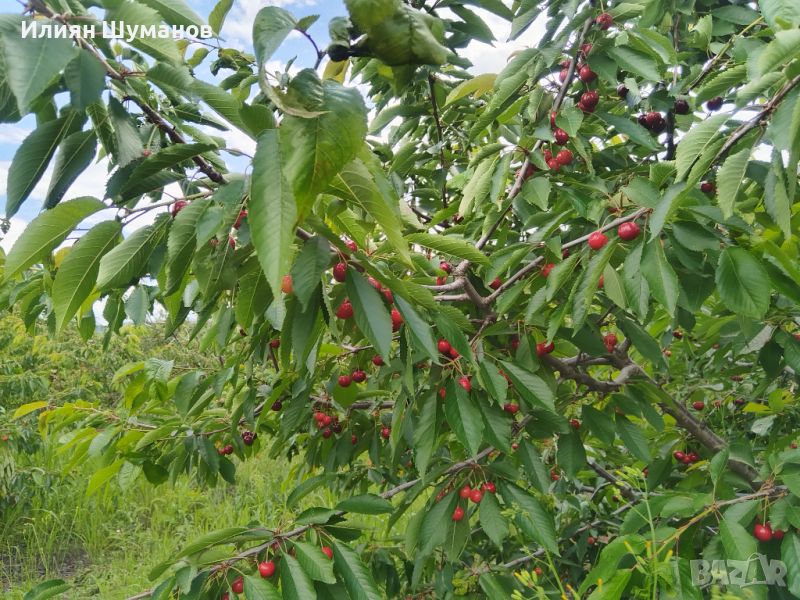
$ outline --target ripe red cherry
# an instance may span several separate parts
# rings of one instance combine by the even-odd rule
[[[543,277],[548,277],[550,273],[555,266],[555,264],[553,263],[547,263],[542,267],[541,272]]]
[[[629,241],[635,239],[640,233],[640,228],[636,223],[631,221],[632,222],[628,222],[620,224],[617,230],[618,235],[621,239],[625,241]]]
[[[546,343],[542,342],[536,344],[536,354],[540,357],[553,352],[554,350],[554,342]]]
[[[543,570],[541,567],[537,566],[533,570],[537,577],[541,577],[543,574]]]
[[[447,281],[447,278],[442,276],[438,276],[436,279],[436,285],[441,286],[441,285],[445,285]]]
[[[347,264],[341,262],[334,265],[333,270],[333,276],[336,281],[340,282],[344,282],[346,280],[347,268]]]
[[[676,114],[683,115],[689,114],[690,110],[690,105],[686,99],[677,99],[674,103],[673,109]]]
[[[569,73],[569,69],[567,68],[563,68],[559,73],[559,82],[564,83],[567,79]]]
[[[551,470],[550,475],[552,481],[557,481],[560,479],[560,475],[554,470]]]
[[[590,83],[596,79],[596,73],[592,71],[588,64],[584,64],[579,71],[579,77],[582,82],[586,83]]]
[[[620,84],[617,88],[617,93],[619,98],[623,99],[627,98],[627,96],[629,92],[629,90],[624,84]]]
[[[437,347],[440,353],[446,354],[450,352],[451,348],[451,347],[450,343],[446,340],[441,338],[438,342]]]
[[[485,491],[493,494],[496,493],[496,485],[492,482],[487,482],[485,485]]]
[[[562,149],[557,155],[555,159],[559,165],[564,166],[571,164],[573,160],[573,155],[571,151],[567,149]]]
[[[543,157],[546,163],[553,159],[553,157],[552,153],[549,149],[545,148],[542,152]]]
[[[704,193],[709,194],[713,194],[715,190],[715,187],[713,183],[709,181],[703,181],[700,186],[700,190]]]
[[[603,13],[597,16],[595,21],[599,28],[604,31],[609,29],[613,23],[613,17],[608,13]]]
[[[609,352],[613,352],[613,351],[616,346],[618,342],[618,339],[615,333],[609,333],[604,336],[603,341],[606,347]]]
[[[754,536],[760,541],[765,542],[770,542],[773,538],[773,533],[769,524],[756,524],[753,531]]]
[[[441,261],[439,267],[441,270],[449,274],[452,273],[452,267],[449,263],[445,261]]]
[[[233,236],[229,236],[228,239],[228,244],[230,248],[234,248],[235,250],[236,245],[236,241],[234,237]]]
[[[347,247],[351,252],[355,252],[359,249],[357,245],[354,241],[350,240],[345,240],[344,242]]]
[[[399,311],[395,307],[391,311],[392,330],[395,332],[398,331],[403,323],[403,318]]]
[[[511,349],[515,351],[519,348],[520,342],[520,341],[518,337],[513,337],[510,343]]]
[[[685,453],[681,451],[674,451],[673,455],[675,459],[682,462],[686,457]]]
[[[580,103],[586,108],[591,110],[595,108],[599,101],[599,95],[595,90],[591,90],[582,94],[580,99]]]
[[[271,410],[275,412],[279,412],[282,408],[282,402],[279,400],[275,400],[271,406]]]
[[[282,280],[281,291],[286,294],[291,294],[293,291],[293,283],[291,275],[285,275]]]
[[[380,435],[385,439],[389,439],[389,438],[391,434],[391,428],[387,427],[383,427],[381,430]]]
[[[464,511],[462,507],[458,506],[457,506],[454,511],[451,517],[453,521],[458,522],[462,520],[464,516]]]
[[[783,539],[785,534],[784,530],[778,529],[774,529],[773,532],[773,539],[779,541]]]
[[[582,43],[580,50],[581,54],[585,57],[591,52],[592,48],[593,47],[591,43],[584,43],[583,45]]]
[[[366,381],[367,377],[366,373],[362,370],[358,369],[360,370],[355,370],[352,374],[352,380],[357,383],[362,383]]]
[[[555,129],[556,125],[557,112],[555,111],[551,111],[550,116],[550,121],[551,129]]]
[[[276,339],[271,340],[269,344],[271,348],[275,349],[279,348],[280,344],[280,339],[276,338]]]
[[[588,243],[589,247],[593,250],[599,250],[604,247],[607,243],[609,239],[604,233],[600,231],[596,231],[590,235],[588,239]]]
[[[392,291],[387,288],[382,289],[382,293],[387,303],[391,304],[390,305],[394,303]]]
[[[246,218],[248,214],[247,210],[241,210],[233,226],[233,228],[238,230],[240,228],[243,221]]]
[[[384,361],[381,356],[377,355],[376,355],[372,357],[372,362],[374,365],[379,367],[385,365]]]
[[[472,490],[469,497],[472,502],[476,504],[480,503],[483,497],[483,493],[479,488],[478,490],[477,488]]]
[[[717,111],[721,109],[723,104],[723,99],[720,95],[706,102],[706,106],[709,111]]]
[[[339,307],[336,312],[336,316],[341,319],[349,319],[353,317],[353,308],[349,300],[345,299],[343,303]]]
[[[490,281],[489,287],[494,290],[496,290],[501,286],[503,282],[501,278],[497,277],[491,282]]]
[[[321,420],[321,424],[326,427],[330,425],[333,421],[333,417],[331,415],[323,414],[323,416]]]
[[[184,200],[179,200],[172,204],[171,209],[172,218],[176,217],[179,212],[188,205],[188,202]]]
[[[645,116],[645,122],[647,127],[651,129],[655,127],[663,118],[660,112],[654,111],[648,112]]]
[[[381,292],[382,290],[382,286],[380,282],[370,275],[368,278],[368,282],[376,291]]]
[[[694,401],[692,405],[693,408],[698,411],[705,409],[705,405],[703,401]]]
[[[230,600],[230,598],[228,592],[224,592],[222,596],[221,595],[221,600]]]
[[[558,145],[565,145],[569,140],[569,134],[562,129],[558,128],[553,132],[555,141]]]
[[[264,578],[269,578],[274,574],[276,570],[276,564],[272,561],[261,562],[258,566],[259,574]]]
[[[358,439],[356,435],[354,434],[352,435],[351,436],[351,443],[352,445],[356,445],[358,443]]]
[[[469,498],[472,491],[472,488],[467,484],[466,484],[460,488],[459,493],[460,498],[464,499],[468,499]]]
[[[333,551],[330,547],[326,546],[322,546],[321,550],[331,561],[333,558]]]
[[[320,423],[324,420],[325,416],[325,414],[319,411],[316,411],[313,416],[314,420]]]
[[[232,583],[231,588],[232,591],[237,594],[242,594],[244,589],[243,577],[240,576]]]
[[[512,403],[506,403],[503,407],[504,411],[505,411],[513,415],[517,413],[519,409],[519,405]]]
[[[350,386],[351,384],[351,377],[348,375],[340,375],[338,378],[338,385],[341,387],[345,388]]]
[[[561,166],[557,160],[553,158],[553,159],[548,160],[547,163],[549,170],[554,171],[554,172],[559,170]]]
[[[463,389],[469,393],[471,390],[471,382],[468,376],[462,376],[458,381],[458,383]]]
[[[441,388],[438,390],[438,394],[441,399],[445,399],[446,395],[446,390],[445,388]]]
[[[589,546],[593,546],[596,544],[596,540],[593,536],[589,536],[587,539],[587,543]]]
[[[571,427],[575,430],[579,430],[581,425],[580,421],[574,418],[569,420],[570,427]]]

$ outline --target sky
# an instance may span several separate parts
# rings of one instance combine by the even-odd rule
[[[328,44],[327,23],[333,17],[347,14],[342,0],[236,0],[221,33],[226,46],[251,51],[251,33],[256,14],[263,6],[276,5],[285,8],[298,18],[310,15],[320,15],[318,20],[308,31],[322,49]],[[510,23],[479,9],[478,12],[492,28],[497,40],[492,46],[475,42],[460,53],[473,62],[472,73],[500,72],[512,52],[533,45],[541,32],[541,28],[535,25],[513,43],[506,42],[510,27]],[[5,214],[5,195],[8,171],[15,153],[20,144],[35,127],[35,119],[30,116],[15,124],[0,124],[0,214]],[[51,170],[48,170],[29,198],[11,222],[11,230],[0,242],[0,247],[8,251],[30,220],[38,214],[50,180]],[[288,38],[275,54],[271,63],[272,70],[281,70],[289,60],[296,58],[295,66],[303,67],[312,66],[315,59],[313,47],[298,32]],[[107,162],[94,162],[78,181],[68,191],[65,199],[87,196],[101,197],[108,176]],[[254,151],[254,142],[241,132],[233,131],[222,135],[230,147],[236,147],[250,154]],[[186,0],[198,14],[206,18],[215,5],[217,0]],[[140,219],[131,228],[141,227],[157,216],[150,211],[147,221]],[[101,221],[113,217],[112,213],[93,215],[92,221]],[[231,73],[221,72],[222,78]]]

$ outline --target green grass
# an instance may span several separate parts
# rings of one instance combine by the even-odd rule
[[[21,599],[26,591],[41,581],[56,578],[64,579],[75,585],[63,598],[118,600],[148,589],[152,584],[147,577],[148,570],[163,561],[172,559],[187,542],[216,529],[255,522],[275,527],[291,525],[291,513],[285,509],[285,499],[294,486],[295,476],[288,473],[295,466],[282,459],[273,460],[263,451],[259,456],[239,465],[237,486],[222,485],[212,489],[201,489],[184,477],[173,487],[167,483],[155,488],[142,478],[124,491],[114,482],[97,495],[87,498],[85,492],[91,470],[80,471],[60,478],[36,500],[26,515],[8,514],[0,525],[0,595],[11,600]],[[31,457],[31,462],[47,470],[55,470],[59,466],[51,451],[43,451]],[[302,505],[330,505],[333,499],[325,489],[305,499]]]

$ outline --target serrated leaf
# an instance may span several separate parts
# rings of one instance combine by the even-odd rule
[[[164,170],[170,169],[191,158],[217,148],[211,144],[176,144],[167,147],[148,157],[144,160],[131,172],[127,181],[121,188],[120,193],[125,199],[144,194],[163,186],[160,176]]]
[[[549,410],[554,410],[555,395],[552,390],[542,378],[521,366],[516,364],[504,361],[500,361],[502,368],[512,381],[516,390],[527,402],[533,406],[539,405]]]
[[[663,149],[662,145],[658,143],[657,139],[653,137],[649,131],[629,118],[602,112],[597,112],[595,115],[613,127],[621,134],[628,136],[630,140],[650,151],[659,151]]]
[[[334,540],[333,545],[335,568],[345,585],[351,600],[380,600],[381,595],[370,571],[363,563],[361,559],[351,548],[340,542]]]
[[[155,10],[160,14],[164,21],[172,25],[185,27],[192,26],[201,27],[205,24],[200,16],[183,0],[137,0]]]
[[[284,600],[315,600],[317,595],[312,581],[303,569],[297,559],[288,554],[281,555],[280,568],[280,576],[282,593]]]
[[[281,595],[277,588],[260,577],[253,575],[243,575],[244,591],[244,598],[247,600],[281,600]]]
[[[319,547],[295,540],[292,545],[296,552],[296,557],[305,572],[311,579],[331,584],[336,582],[336,578],[333,571],[333,565],[330,559],[323,553]]]
[[[99,223],[80,238],[70,250],[59,267],[54,281],[51,295],[56,319],[56,332],[61,332],[91,293],[97,280],[101,259],[116,245],[122,230],[121,222],[115,220]]]
[[[667,310],[670,315],[674,315],[680,290],[677,275],[667,259],[659,238],[645,244],[645,250],[642,257],[641,268],[642,274],[648,282],[652,294]]]
[[[534,497],[515,485],[502,481],[499,486],[503,499],[508,506],[515,504],[528,514],[533,523],[534,527],[532,531],[534,538],[544,549],[553,554],[559,555],[558,545],[553,518],[544,508],[538,500]]]
[[[618,414],[616,417],[616,428],[620,438],[634,456],[645,463],[649,464],[652,458],[645,438],[642,432],[642,428],[636,425],[624,416]]]
[[[451,236],[428,234],[430,233],[415,233],[406,236],[406,239],[410,242],[433,250],[478,264],[489,264],[488,258],[471,244],[465,240]]]
[[[676,166],[677,170],[676,177],[678,181],[683,180],[695,162],[721,134],[720,132],[723,125],[729,120],[730,116],[725,114],[717,114],[702,121],[691,128],[677,146],[676,155]]]
[[[340,502],[336,505],[337,510],[341,510],[353,513],[366,514],[378,514],[391,513],[394,509],[390,501],[374,494],[362,494],[364,495],[355,496],[348,498]]]
[[[153,224],[144,227],[134,232],[120,244],[107,253],[101,260],[97,280],[97,289],[104,290],[127,287],[137,278],[142,276],[152,253],[165,234],[169,221],[169,215],[161,215]]]
[[[459,386],[455,386],[455,393],[447,393],[445,401],[445,412],[448,423],[463,447],[473,456],[478,453],[483,437],[483,422],[480,412],[468,394]]]
[[[771,286],[769,278],[761,263],[745,249],[731,247],[724,250],[720,256],[715,278],[719,295],[726,307],[735,313],[743,316],[759,319],[763,317],[769,307]]]
[[[348,268],[347,278],[345,283],[349,299],[352,304],[356,324],[364,335],[373,345],[378,354],[385,357],[391,356],[392,322],[388,312],[385,307],[381,296],[369,282],[354,268]]]
[[[760,76],[764,74],[780,70],[785,64],[797,57],[800,52],[800,29],[791,29],[789,30],[779,31],[775,33],[775,39],[769,43],[756,55],[755,62],[755,76]]]
[[[226,18],[233,5],[233,0],[219,0],[209,15],[208,22],[212,29],[217,34],[219,34],[224,24]]]
[[[15,242],[5,259],[5,279],[12,278],[46,256],[57,246],[62,243],[78,224],[87,217],[105,208],[104,204],[95,198],[85,197],[63,202],[50,210],[46,210],[33,219],[19,238]]]
[[[479,510],[479,518],[481,526],[486,534],[498,548],[502,548],[503,541],[508,535],[509,530],[505,519],[500,512],[500,507],[494,494],[490,493],[485,493],[481,502]]]
[[[55,162],[53,172],[44,204],[44,208],[52,208],[60,202],[70,187],[86,169],[95,157],[97,140],[94,131],[89,130],[84,132],[78,132],[69,136],[61,143]]]
[[[212,203],[209,199],[197,199],[181,210],[174,219],[167,241],[167,283],[164,291],[165,295],[170,295],[177,291],[184,277],[194,255],[197,244],[197,228],[200,220]]]
[[[473,99],[476,99],[491,91],[494,85],[497,75],[493,73],[484,73],[462,82],[453,88],[448,95],[445,101],[445,106],[449,105],[468,95],[472,95]]]
[[[747,148],[728,157],[720,167],[716,177],[717,185],[717,200],[726,220],[732,216],[736,198],[742,185],[745,174],[750,157],[751,149]]]

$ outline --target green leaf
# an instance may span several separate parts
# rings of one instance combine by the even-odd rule
[[[745,249],[732,247],[724,250],[720,256],[715,278],[719,295],[726,307],[735,313],[744,316],[757,319],[761,318],[765,315],[770,303],[770,281],[768,275],[759,261]]]
[[[197,79],[193,79],[190,91],[196,96],[202,100],[219,115],[231,124],[255,138],[242,118],[241,113],[243,105],[241,101],[218,86]]]
[[[328,241],[320,236],[316,236],[306,241],[295,261],[291,271],[293,286],[293,292],[305,310],[313,293],[320,285],[321,277],[330,264],[331,253]]]
[[[758,5],[766,21],[772,29],[789,29],[800,26],[800,6],[792,0],[759,0]]]
[[[730,89],[740,84],[747,79],[747,66],[742,64],[731,67],[723,70],[707,80],[699,89],[695,102],[697,106],[710,99],[721,95],[723,96],[727,95]]]
[[[449,494],[447,498],[433,504],[425,509],[425,514],[420,528],[418,554],[423,557],[429,556],[436,547],[441,545],[445,542],[452,515],[455,508],[457,499],[455,494]]]
[[[633,142],[653,152],[662,150],[663,148],[647,129],[628,118],[603,112],[597,112],[596,116],[615,128],[619,133],[627,136]]]
[[[472,95],[473,99],[476,99],[491,91],[494,85],[497,75],[493,73],[484,73],[462,82],[453,88],[448,95],[445,101],[445,106],[449,105],[468,95]]]
[[[109,465],[94,472],[88,483],[86,491],[86,496],[88,497],[94,494],[103,486],[116,476],[125,461],[119,459]]]
[[[462,356],[469,360],[473,360],[473,353],[468,339],[463,330],[452,320],[444,313],[437,313],[435,316],[435,322],[438,330],[442,337],[448,341],[458,352]]]
[[[602,250],[593,254],[573,297],[573,327],[577,332],[582,327],[588,315],[592,302],[597,295],[599,282],[605,268],[619,243],[613,238]]]
[[[159,28],[162,23],[162,16],[155,10],[139,2],[131,1],[127,2],[118,2],[106,3],[114,5],[106,12],[104,20],[108,22],[124,23],[126,27],[144,27],[152,27]],[[173,39],[147,36],[139,34],[128,43],[143,52],[159,60],[166,61],[176,65],[181,63],[182,57],[177,41]]]
[[[44,204],[45,208],[51,208],[58,204],[71,186],[90,164],[95,156],[97,139],[93,130],[75,133],[66,138],[60,145],[49,187]]]
[[[219,1],[211,12],[208,19],[208,23],[216,34],[219,34],[224,24],[226,18],[233,5],[233,0],[219,0]]]
[[[504,361],[499,361],[504,371],[510,378],[519,394],[532,406],[538,405],[550,410],[554,409],[555,396],[552,390],[542,378],[526,369],[516,364]]]
[[[428,234],[430,233],[415,233],[406,236],[406,239],[411,243],[435,250],[441,253],[468,260],[473,263],[486,265],[490,262],[487,257],[481,252],[473,247],[474,245],[462,239],[451,236]]]
[[[434,448],[437,436],[438,416],[438,408],[439,404],[435,398],[421,398],[421,406],[418,419],[416,421],[413,436],[413,444],[415,465],[421,477],[424,477],[427,471]]]
[[[390,501],[374,494],[363,494],[345,499],[337,504],[336,509],[353,513],[366,514],[376,514],[391,513],[394,509]]]
[[[354,88],[346,88],[334,80],[326,80],[320,83],[317,74],[307,69],[298,75],[296,79],[303,77],[312,79],[308,86],[312,91],[300,90],[299,94],[317,92],[312,96],[304,96],[314,101],[305,108],[323,113],[311,118],[287,115],[280,126],[282,148],[285,158],[285,173],[288,180],[293,183],[295,195],[302,213],[306,211],[317,195],[325,190],[342,168],[353,160],[363,144],[367,130],[367,109],[359,92]]]
[[[174,219],[169,234],[167,242],[167,282],[164,294],[168,296],[176,292],[181,284],[194,255],[197,243],[197,228],[199,221],[211,204],[210,200],[201,198],[193,201],[179,212]]]
[[[311,579],[331,584],[336,582],[336,578],[333,571],[333,565],[331,561],[321,550],[318,546],[313,546],[304,542],[294,541],[292,545],[296,552],[296,557],[305,572]]]
[[[557,462],[572,479],[577,475],[578,471],[586,465],[587,460],[584,446],[580,437],[577,432],[572,432],[568,434],[560,436],[558,442]]]
[[[652,294],[667,310],[670,315],[674,315],[680,290],[677,275],[667,259],[659,238],[646,243],[641,264],[642,274],[648,282]]]
[[[106,71],[102,64],[87,50],[81,49],[77,55],[64,69],[64,81],[70,92],[70,102],[73,108],[79,111],[85,110],[90,105],[100,99],[105,85]]]
[[[281,555],[280,568],[280,576],[282,593],[284,600],[315,600],[317,595],[312,581],[303,569],[297,559],[288,554]]]
[[[788,590],[792,595],[796,597],[800,596],[800,536],[794,532],[788,532],[785,536],[781,544],[781,558],[787,567]]]
[[[594,590],[587,600],[620,600],[624,592],[633,573],[632,569],[623,569],[615,572],[609,581],[605,582],[600,586]]]
[[[479,518],[481,526],[486,534],[498,548],[502,548],[504,539],[508,536],[509,530],[505,519],[501,514],[499,504],[494,494],[486,493],[481,501],[479,511]]]
[[[61,332],[93,290],[98,276],[101,260],[116,244],[123,228],[118,220],[100,222],[80,238],[67,254],[61,263],[56,274],[51,295],[56,319],[56,332]]]
[[[362,332],[373,345],[378,354],[384,357],[390,356],[391,352],[392,330],[392,322],[388,312],[385,307],[381,296],[369,282],[357,271],[353,268],[349,268],[347,273],[346,286],[348,296],[352,304],[356,324]]]
[[[236,526],[213,531],[199,537],[186,546],[177,554],[176,559],[193,555],[212,547],[225,543],[249,531],[248,527]]]
[[[785,64],[797,57],[800,52],[800,29],[792,29],[776,32],[774,40],[766,45],[756,56],[755,61],[755,76],[760,76],[764,74],[780,70]]]
[[[691,128],[677,146],[676,154],[677,180],[683,180],[695,162],[721,134],[721,127],[730,119],[729,115],[723,114],[717,114],[702,121]]]
[[[150,156],[140,163],[130,174],[124,186],[119,190],[123,198],[127,199],[150,192],[163,186],[160,176],[162,172],[203,153],[217,148],[211,144],[174,144]]]
[[[159,13],[165,22],[171,25],[188,27],[193,25],[199,28],[204,25],[203,19],[196,13],[191,8],[184,0],[137,0],[155,10]]]
[[[631,73],[652,81],[656,80],[660,80],[661,76],[656,62],[645,54],[624,46],[619,46],[615,47],[611,47],[608,51],[609,56],[618,64],[620,68]]]
[[[531,517],[534,527],[531,532],[536,542],[540,544],[544,549],[559,556],[558,545],[553,518],[544,508],[537,499],[516,485],[501,481],[500,490],[506,505],[516,504]]]
[[[23,600],[47,600],[61,595],[70,589],[73,586],[60,579],[53,579],[41,583],[33,587],[24,595]]]
[[[522,462],[525,468],[525,474],[528,480],[542,493],[547,493],[551,483],[550,475],[541,459],[537,450],[527,439],[522,439],[519,444],[517,455]]]
[[[37,401],[35,402],[27,403],[16,408],[11,418],[12,420],[16,420],[25,416],[31,413],[46,407],[49,405],[48,401]]]
[[[296,20],[288,11],[276,6],[268,6],[261,9],[256,16],[253,26],[253,44],[260,69],[267,62],[296,25]]]
[[[764,202],[767,213],[778,226],[787,240],[791,238],[792,203],[789,198],[789,193],[786,188],[784,175],[783,160],[777,150],[773,149],[773,157],[772,166],[767,175],[764,185]]]
[[[143,275],[150,257],[155,248],[162,239],[166,231],[170,219],[169,215],[161,215],[154,223],[135,231],[119,245],[102,257],[100,264],[97,280],[98,289],[103,290],[127,287],[132,282]]]
[[[736,198],[742,185],[745,174],[750,157],[751,149],[747,148],[728,157],[719,169],[716,177],[717,187],[717,200],[724,217],[727,219],[732,216]]]
[[[110,122],[113,127],[115,144],[114,151],[118,165],[121,169],[141,157],[144,150],[144,146],[136,123],[118,100],[112,96],[109,101],[109,112]]]
[[[15,23],[14,28],[3,32],[1,46],[4,53],[7,84],[16,98],[19,109],[22,114],[29,112],[35,100],[50,87],[64,67],[76,56],[78,50],[71,40],[44,36],[22,38],[21,27]],[[30,19],[21,19],[19,23],[30,23]]]
[[[351,600],[380,600],[381,595],[371,573],[364,565],[360,558],[351,548],[340,542],[334,540],[333,545],[335,568],[345,585]]]
[[[281,595],[277,588],[259,576],[251,575],[243,575],[244,589],[244,598],[247,600],[281,600]]]
[[[22,234],[13,245],[5,260],[5,279],[11,279],[35,263],[44,259],[56,247],[63,242],[72,230],[87,217],[105,208],[104,204],[95,198],[85,197],[65,202],[50,210],[46,210],[33,219]]]
[[[8,172],[6,196],[6,216],[10,218],[15,215],[24,201],[28,198],[43,175],[62,140],[80,127],[80,120],[76,112],[70,111],[63,117],[49,121],[37,127],[20,145],[15,154]]]
[[[737,522],[726,518],[719,523],[720,528],[719,531],[726,558],[736,560],[742,560],[747,561],[751,556],[757,552],[757,544],[753,535]]]
[[[279,134],[277,130],[267,130],[259,138],[256,152],[253,162],[253,173],[251,179],[248,217],[252,239],[260,262],[275,297],[281,297],[281,282],[284,275],[289,273],[291,261],[291,249],[294,238],[297,218],[297,209],[294,197],[282,171],[283,158],[278,138]]]
[[[509,593],[503,586],[496,575],[490,572],[483,572],[479,578],[479,584],[486,596],[484,597],[494,600],[511,600],[512,597]]]
[[[445,412],[448,423],[463,447],[473,456],[478,453],[481,445],[484,424],[480,412],[474,404],[472,400],[462,387],[450,385],[455,388],[455,393],[447,393],[445,403]]]
[[[644,462],[649,464],[652,458],[645,438],[641,428],[622,415],[616,414],[616,422],[617,432],[625,445],[635,457]]]

